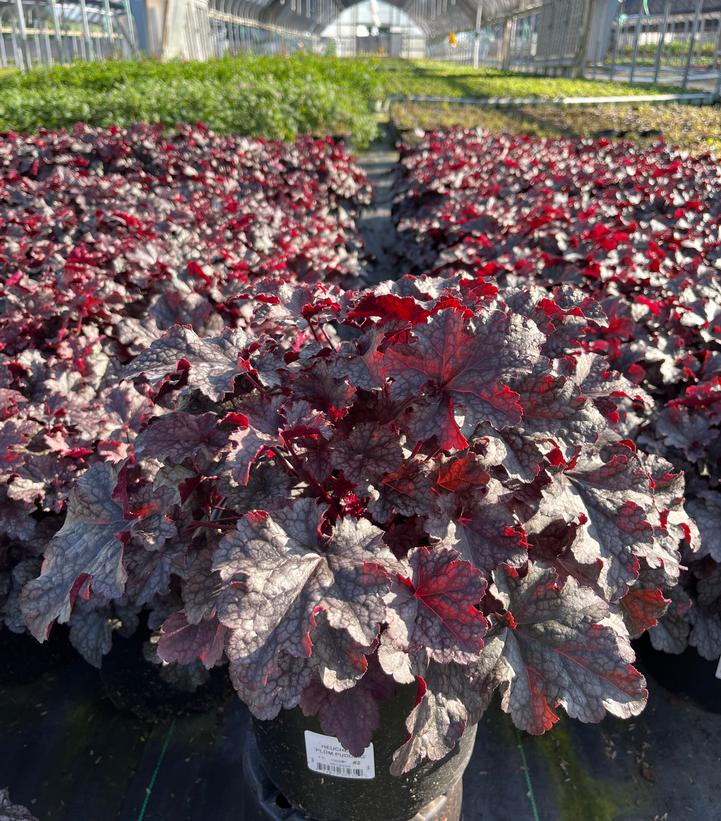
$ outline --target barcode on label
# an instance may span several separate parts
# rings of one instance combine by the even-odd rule
[[[373,779],[375,775],[374,750],[372,742],[360,756],[355,756],[348,752],[335,737],[309,731],[305,731],[305,742],[307,766],[311,771],[321,774],[339,778],[362,779]]]
[[[361,768],[355,768],[338,765],[328,764],[320,762],[316,762],[316,771],[321,772],[326,772],[332,774],[353,777],[363,778],[366,772]]]

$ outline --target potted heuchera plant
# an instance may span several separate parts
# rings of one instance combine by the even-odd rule
[[[245,327],[203,340],[177,325],[131,362],[125,376],[156,398],[159,409],[124,460],[92,467],[80,480],[64,524],[45,558],[43,573],[23,589],[23,610],[35,635],[42,638],[53,620],[66,620],[77,598],[128,599],[141,582],[157,591],[158,653],[166,662],[227,664],[233,685],[254,716],[261,758],[290,803],[319,818],[379,817],[404,819],[462,775],[474,726],[496,692],[518,728],[541,734],[557,721],[559,708],[585,722],[639,714],[646,700],[645,680],[634,667],[629,638],[653,625],[667,604],[659,589],[677,582],[679,545],[692,534],[682,509],[683,481],[660,456],[646,457],[625,436],[628,411],[646,396],[593,353],[574,353],[587,326],[605,322],[597,303],[570,290],[506,292],[501,300],[493,284],[465,275],[452,279],[408,278],[366,293],[266,282],[246,294]],[[642,586],[636,584],[642,569],[653,573],[658,587]]]

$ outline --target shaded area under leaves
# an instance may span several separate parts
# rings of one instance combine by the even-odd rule
[[[246,710],[234,695],[205,712],[148,723],[115,709],[104,696],[98,673],[78,658],[70,657],[33,682],[0,685],[0,725],[3,729],[0,784],[9,786],[13,801],[24,804],[42,821],[172,821],[252,821],[256,818],[242,773],[243,743],[248,724]],[[531,795],[539,818],[545,821],[649,821],[654,818],[721,820],[717,797],[721,788],[721,715],[709,714],[651,681],[650,705],[639,718],[627,722],[608,717],[599,727],[563,720],[549,733],[537,739],[517,732],[494,703],[479,726],[477,745],[464,779],[464,819],[471,821],[511,818],[521,821],[534,819]]]

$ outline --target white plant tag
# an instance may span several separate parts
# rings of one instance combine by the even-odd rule
[[[369,745],[360,757],[355,757],[345,750],[336,738],[310,731],[305,731],[305,743],[308,768],[317,773],[343,778],[358,779],[373,779],[375,775],[373,743]]]
[[[715,673],[716,678],[721,679],[721,659],[720,657],[719,662],[719,663],[717,667],[716,674]]]

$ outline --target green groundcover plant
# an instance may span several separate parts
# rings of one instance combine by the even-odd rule
[[[359,145],[367,144],[377,133],[373,105],[382,94],[371,63],[310,56],[272,57],[247,55],[198,63],[140,61],[75,64],[0,76],[0,131],[30,131],[70,127],[81,121],[95,126],[130,125],[137,122],[157,122],[171,127],[183,122],[203,122],[217,132],[290,139],[299,134],[350,134]]]
[[[269,56],[245,55],[201,62],[118,61],[75,64],[0,75],[0,131],[34,131],[40,128],[72,127],[77,121],[96,126],[126,126],[138,122],[157,122],[171,127],[183,122],[201,122],[218,132],[291,139],[300,134],[341,134],[351,137],[357,146],[365,146],[377,135],[376,106],[391,94],[407,95],[556,97],[638,93],[639,88],[630,84],[534,77],[489,69],[476,70],[429,61],[405,61],[386,59],[318,57],[313,55]],[[642,93],[653,93],[658,88],[643,86]]]

